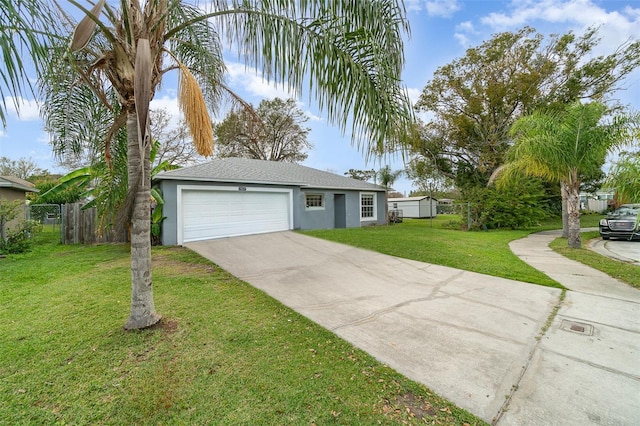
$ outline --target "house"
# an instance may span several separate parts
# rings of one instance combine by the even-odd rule
[[[165,245],[172,245],[201,240],[296,229],[306,230],[356,227],[385,224],[385,204],[386,191],[384,187],[296,164],[239,158],[225,158],[158,174],[153,182],[161,188],[164,201],[161,243]]]
[[[615,196],[615,190],[611,189],[601,189],[593,193],[583,192],[580,193],[580,209],[591,212],[599,213],[603,213],[613,205]]]
[[[387,200],[388,204],[389,211],[398,210],[402,211],[401,217],[406,218],[426,218],[435,217],[437,214],[437,200],[433,199],[428,196],[415,196],[417,197],[394,198],[390,198]]]
[[[32,183],[16,177],[10,176],[0,176],[0,201],[3,202],[7,201],[11,202],[19,200],[26,204],[26,194],[29,192],[38,192]],[[15,226],[18,221],[22,220],[21,215],[19,217],[7,223],[6,226],[10,228]]]

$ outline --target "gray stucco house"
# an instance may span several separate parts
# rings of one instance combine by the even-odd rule
[[[163,214],[166,218],[162,224],[162,245],[173,245],[200,240],[299,229],[305,230],[356,227],[386,223],[385,212],[386,191],[384,187],[296,164],[237,158],[227,158],[157,174],[153,183],[160,186],[165,201]]]

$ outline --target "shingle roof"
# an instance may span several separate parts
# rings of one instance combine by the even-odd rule
[[[0,176],[0,187],[7,187],[28,192],[39,192],[39,190],[35,188],[33,184],[25,180],[12,176]]]
[[[217,159],[204,163],[171,171],[159,173],[154,179],[159,180],[181,180],[219,182],[256,183],[275,185],[287,185],[323,189],[342,189],[384,191],[384,187],[366,182],[292,163],[288,163],[240,158]]]

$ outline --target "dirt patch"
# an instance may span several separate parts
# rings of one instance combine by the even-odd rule
[[[404,407],[405,410],[408,411],[409,415],[418,419],[422,419],[425,417],[431,417],[436,416],[437,412],[431,405],[420,398],[415,396],[413,393],[406,393],[398,396],[394,402],[396,406]]]
[[[422,420],[427,417],[430,418],[439,417],[440,413],[430,405],[430,403],[410,392],[398,395],[392,399],[386,399],[383,404],[382,411],[385,415],[398,419],[407,418]]]
[[[179,324],[177,320],[173,319],[162,318],[159,322],[149,328],[151,329],[160,330],[164,332],[165,334],[170,335],[176,332],[178,329]]]

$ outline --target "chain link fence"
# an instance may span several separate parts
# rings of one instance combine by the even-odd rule
[[[25,219],[27,220],[36,221],[46,228],[58,233],[60,237],[60,241],[62,242],[63,229],[62,210],[63,206],[56,204],[31,204],[26,207]]]

